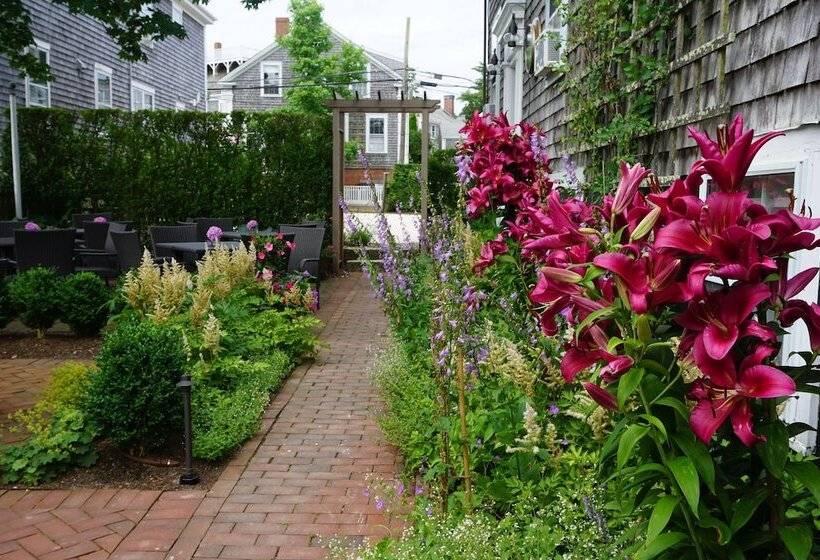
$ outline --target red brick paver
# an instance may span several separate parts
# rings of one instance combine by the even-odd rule
[[[195,489],[161,493],[133,490],[7,491],[0,493],[0,560],[41,558],[48,560],[72,558],[134,560],[213,558],[301,560],[325,557],[327,540],[335,536],[357,543],[366,538],[377,538],[399,528],[381,516],[364,492],[367,473],[390,478],[398,469],[397,453],[383,440],[372,414],[379,400],[369,378],[375,355],[387,329],[386,320],[361,274],[330,280],[322,291],[325,298],[319,316],[327,323],[321,337],[326,345],[314,363],[298,367],[266,411],[260,433],[241,449],[208,493]]]

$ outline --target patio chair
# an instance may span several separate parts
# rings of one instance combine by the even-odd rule
[[[99,223],[91,221],[87,221],[82,223],[82,227],[84,230],[84,248],[96,251],[104,251],[106,248],[106,242],[108,237],[108,233],[111,226],[110,222],[105,222]]]
[[[91,221],[98,217],[104,217],[108,221],[113,221],[113,213],[109,212],[99,212],[97,213],[80,213],[72,214],[72,224],[75,229],[79,229],[83,227],[84,222]]]
[[[138,232],[134,231],[112,231],[110,234],[115,248],[116,260],[120,271],[124,273],[139,267],[141,263],[144,250],[144,247],[140,241]],[[153,258],[154,264],[162,264],[166,260],[162,258]]]
[[[17,229],[21,229],[24,227],[24,223],[17,220],[5,220],[0,222],[0,237],[13,237],[13,232]]]
[[[280,226],[280,232],[284,234],[294,234],[294,239],[295,249],[290,253],[288,268],[289,272],[307,272],[318,285],[319,281],[319,264],[325,230],[320,227],[296,227],[285,225]]]
[[[212,227],[218,227],[224,231],[232,231],[234,224],[234,220],[230,218],[198,218],[194,219],[197,230],[197,241],[203,241],[207,240],[206,235],[208,230]]]
[[[175,253],[171,250],[156,247],[158,243],[185,242],[195,242],[204,239],[199,239],[197,235],[197,227],[194,223],[189,225],[167,226],[151,226],[149,229],[152,247],[152,252],[155,257],[162,257],[173,258]]]
[[[75,272],[74,257],[74,246],[75,228],[69,229],[57,229],[37,231],[27,231],[20,229],[14,231],[15,245],[15,262],[18,273],[39,266],[53,268],[61,275],[67,275]]]

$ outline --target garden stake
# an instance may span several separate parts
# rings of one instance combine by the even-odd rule
[[[191,391],[192,383],[189,375],[183,375],[177,386],[181,391],[183,399],[184,427],[185,472],[180,477],[180,485],[197,485],[200,481],[200,476],[192,470],[192,454],[191,441],[192,437],[191,422]]]
[[[466,399],[465,394],[466,376],[463,352],[459,349],[456,360],[458,392],[458,405],[460,420],[460,432],[465,489],[465,500],[468,511],[472,509],[472,487],[468,441],[468,435],[466,413]]]

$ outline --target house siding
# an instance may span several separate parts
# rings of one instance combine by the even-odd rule
[[[697,157],[695,145],[686,132],[687,125],[711,129],[735,114],[742,113],[748,125],[759,133],[780,129],[795,128],[820,121],[820,39],[820,3],[815,0],[732,0],[728,5],[728,34],[735,37],[725,47],[690,61],[671,71],[667,80],[657,97],[655,124],[663,129],[640,140],[641,158],[662,175],[677,175],[685,172]],[[545,131],[550,142],[551,158],[567,153],[560,141],[572,132],[567,123],[567,102],[561,86],[564,76],[548,72],[538,77],[526,72],[524,77],[523,118],[537,124]],[[680,3],[679,13],[686,35],[680,50],[673,58],[679,58],[722,35],[720,25],[720,3],[712,0],[689,0]],[[544,0],[526,0],[525,21],[544,16]],[[571,73],[582,72],[584,67],[578,59],[579,53],[570,51],[568,55]],[[719,59],[725,57],[724,87],[722,95],[718,88]],[[669,118],[683,115],[693,115],[687,122],[670,123]],[[696,118],[696,112],[715,109],[708,118]],[[582,166],[585,162],[585,153],[571,154]],[[696,33],[695,24],[699,20],[702,27],[700,34]],[[668,40],[674,45],[676,39],[674,29]]]
[[[155,109],[175,109],[177,102],[186,102],[186,109],[205,110],[205,71],[204,26],[187,13],[183,13],[183,24],[188,35],[186,39],[168,38],[144,49],[149,61],[131,63],[118,58],[119,47],[106,33],[102,23],[86,15],[71,14],[65,6],[53,4],[47,0],[24,0],[23,4],[31,15],[33,36],[38,40],[48,43],[50,47],[50,62],[53,79],[51,83],[51,106],[70,109],[95,108],[94,63],[112,68],[112,103],[114,108],[127,109],[131,107],[130,84],[132,79],[155,88]],[[8,59],[0,55],[0,108],[7,108],[9,95],[13,90],[20,105],[25,105],[25,78],[9,66]],[[157,6],[161,10],[171,13],[171,0],[162,0]]]

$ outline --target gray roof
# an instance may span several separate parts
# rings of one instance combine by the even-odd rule
[[[231,82],[255,65],[259,61],[268,59],[270,55],[284,48],[275,41],[259,51],[239,66],[219,80],[219,82]],[[369,63],[373,64],[389,75],[397,79],[401,79],[399,72],[403,69],[404,65],[402,61],[384,54],[374,52],[362,46]],[[331,27],[331,32],[332,38],[341,43],[347,42],[354,43]]]

